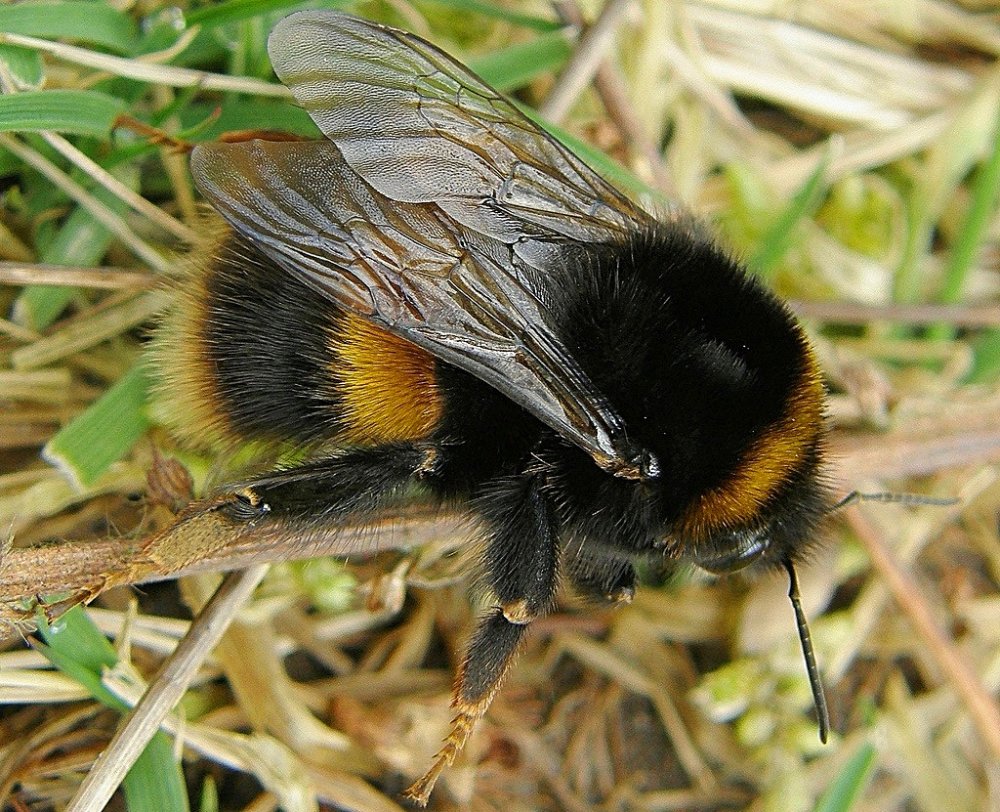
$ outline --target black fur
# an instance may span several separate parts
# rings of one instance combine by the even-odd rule
[[[552,291],[554,325],[590,377],[622,415],[634,441],[656,454],[663,472],[660,481],[647,485],[616,479],[600,472],[580,450],[552,442],[546,458],[552,472],[549,481],[564,524],[580,536],[632,555],[654,551],[693,499],[724,482],[735,470],[748,446],[783,414],[805,372],[809,349],[788,309],[709,240],[683,225],[658,225],[626,245],[597,254],[588,263],[567,267],[565,278]],[[720,527],[718,537],[698,540],[707,551],[737,543],[742,534],[768,534],[772,539],[762,562],[776,565],[814,541],[816,526],[830,504],[818,474],[821,435],[798,470],[786,471],[785,485],[751,527]]]
[[[491,697],[512,661],[524,636],[527,625],[510,623],[499,609],[495,609],[482,619],[469,643],[459,682],[458,700],[472,706],[479,704]]]
[[[629,580],[622,557],[657,554],[673,525],[696,497],[728,479],[751,442],[781,416],[803,375],[809,349],[787,308],[712,243],[687,228],[659,226],[626,246],[603,250],[553,275],[548,293],[553,330],[562,337],[589,376],[624,418],[634,440],[657,455],[663,472],[659,480],[645,483],[616,478],[598,468],[590,457],[471,376],[442,364],[438,382],[445,392],[446,410],[435,436],[445,452],[436,475],[449,494],[459,482],[473,495],[495,478],[540,471],[568,549],[603,552],[579,568],[587,590]],[[767,536],[770,540],[761,562],[776,565],[808,546],[829,504],[819,473],[821,435],[799,469],[786,471],[785,483],[768,508],[748,527],[720,527],[716,536],[697,540],[705,556],[714,559],[749,536]]]
[[[551,276],[543,298],[550,308],[550,325],[624,419],[632,440],[657,455],[662,471],[656,480],[619,479],[599,468],[589,456],[477,378],[439,361],[435,375],[445,409],[432,435],[422,441],[351,450],[258,478],[232,490],[232,521],[279,522],[304,530],[337,523],[347,514],[374,512],[409,482],[420,481],[442,500],[465,500],[490,531],[483,566],[495,603],[474,636],[456,697],[471,706],[491,697],[522,637],[525,624],[549,609],[562,571],[586,594],[612,600],[629,598],[635,586],[634,558],[669,555],[720,571],[734,570],[753,562],[777,566],[806,550],[829,503],[820,475],[822,430],[798,469],[786,471],[774,499],[742,526],[713,525],[705,538],[686,539],[676,525],[694,499],[730,478],[750,444],[784,414],[808,365],[808,347],[787,309],[716,247],[683,225],[670,225],[637,235],[628,245],[597,249],[588,257],[573,248],[572,261]],[[216,266],[209,341],[224,398],[237,428],[308,443],[333,435],[337,426],[337,397],[326,333],[336,321],[338,309],[243,244]],[[258,296],[241,295],[249,285]]]
[[[544,483],[541,476],[526,475],[495,482],[478,497],[473,507],[485,520],[491,531],[484,562],[487,577],[497,602],[502,606],[524,601],[523,610],[529,618],[547,612],[555,595],[558,567],[559,536],[553,509],[543,490]]]
[[[254,496],[258,514],[274,513],[274,517],[293,526],[304,528],[330,527],[350,516],[368,517],[374,515],[402,492],[407,484],[414,478],[426,458],[426,451],[411,444],[402,443],[349,449],[290,468],[275,471],[233,488],[236,493],[247,488]]]
[[[332,362],[326,339],[342,313],[314,290],[290,274],[281,271],[254,246],[233,232],[213,258],[207,277],[204,347],[221,405],[234,432],[245,438],[311,444],[334,437],[339,427],[339,396],[331,374]]]

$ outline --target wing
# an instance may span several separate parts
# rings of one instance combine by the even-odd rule
[[[607,242],[625,235],[648,217],[575,156],[540,129],[497,92],[449,56],[417,36],[335,12],[307,11],[290,15],[275,26],[267,46],[276,73],[328,139],[334,142],[352,169],[381,194],[399,202],[434,202],[461,224],[509,242],[539,234],[587,242]]]
[[[331,12],[301,12],[280,22],[268,44],[277,71],[330,140],[316,143],[251,142],[200,146],[192,155],[192,169],[201,190],[236,228],[263,247],[282,267],[301,276],[336,301],[486,381],[591,454],[601,466],[628,478],[643,474],[642,451],[629,445],[621,419],[597,390],[550,327],[544,301],[546,276],[580,244],[618,242],[647,217],[459,64],[416,37]]]

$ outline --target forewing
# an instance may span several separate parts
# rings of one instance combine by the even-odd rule
[[[539,238],[597,242],[619,240],[647,216],[587,166],[518,111],[510,102],[448,55],[414,35],[334,12],[304,11],[285,18],[273,29],[268,46],[274,70],[328,138],[335,142],[349,165],[371,186],[390,199],[405,202],[436,203],[459,224],[509,243]]]
[[[338,304],[367,317],[484,380],[585,449],[610,470],[630,472],[631,456],[622,452],[623,434],[619,420],[546,325],[544,307],[530,274],[518,271],[509,245],[480,233],[471,240],[435,204],[401,204],[375,191],[352,171],[332,142],[279,142],[257,141],[203,144],[193,151],[190,164],[199,189],[239,232],[256,244],[286,270],[300,276]]]
[[[553,331],[545,305],[546,294],[557,284],[559,267],[589,243],[618,243],[647,221],[647,216],[464,67],[418,37],[332,12],[313,11],[296,13],[277,24],[268,44],[274,68],[333,145],[309,147],[259,146],[257,154],[226,152],[220,147],[200,148],[192,159],[202,189],[246,235],[267,245],[277,261],[348,306],[483,379],[586,450],[604,467],[625,476],[636,476],[639,451],[628,444],[622,422]]]

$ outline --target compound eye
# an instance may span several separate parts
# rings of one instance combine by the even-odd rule
[[[713,574],[727,574],[741,570],[760,560],[770,545],[770,540],[765,527],[750,531],[731,533],[712,540],[710,548],[695,556],[695,563],[701,568]]]

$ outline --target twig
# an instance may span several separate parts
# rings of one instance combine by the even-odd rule
[[[179,87],[199,87],[206,90],[216,90],[287,99],[291,99],[291,93],[282,85],[243,76],[228,76],[185,68],[151,64],[139,60],[123,58],[100,53],[83,48],[29,36],[0,32],[0,43],[6,43],[51,54],[56,57],[76,64],[128,78]]]
[[[11,365],[18,370],[33,369],[51,363],[88,348],[146,321],[157,312],[163,309],[167,299],[163,291],[151,291],[118,304],[103,311],[99,311],[31,344],[19,348],[11,353]]]
[[[615,125],[626,144],[646,162],[656,187],[670,198],[678,198],[677,190],[660,151],[648,136],[629,96],[621,72],[615,63],[606,58],[602,58],[594,76],[594,85],[609,117]],[[576,0],[568,0],[558,5],[557,10],[561,18],[571,25],[582,27],[585,22]]]
[[[966,706],[983,741],[992,753],[994,762],[1000,762],[1000,709],[968,663],[936,621],[912,576],[901,567],[874,529],[856,509],[847,514],[851,526],[867,549],[875,568],[910,621],[930,655],[947,676],[959,697]]]
[[[267,565],[259,565],[249,569],[229,574],[192,624],[188,633],[180,642],[140,701],[131,711],[105,751],[100,755],[67,808],[67,812],[99,812],[105,808],[113,793],[159,727],[162,720],[179,701],[198,668],[220,639],[234,616],[248,599],[267,571]]]
[[[66,286],[96,289],[140,290],[154,288],[157,284],[157,279],[155,275],[145,270],[110,267],[89,267],[54,265],[42,263],[0,262],[0,285],[45,285]]]
[[[629,0],[607,0],[597,20],[581,37],[576,50],[538,111],[542,117],[554,123],[560,123],[582,91],[590,82],[598,68],[604,54],[611,45],[619,25],[627,9]]]
[[[471,534],[468,520],[459,515],[423,509],[407,509],[380,521],[346,526],[292,541],[263,529],[240,535],[179,567],[146,558],[150,543],[163,536],[157,533],[146,539],[110,539],[54,544],[7,550],[0,561],[0,622],[15,622],[22,617],[9,605],[41,595],[64,593],[97,592],[110,585],[142,583],[197,573],[236,569],[262,563],[308,559],[323,556],[369,555],[383,550],[402,549],[451,538],[465,539]]]
[[[800,317],[828,323],[847,324],[867,324],[880,321],[898,322],[918,325],[944,323],[963,328],[1000,327],[1000,305],[951,305],[888,303],[884,305],[868,305],[854,302],[838,301],[821,302],[796,300],[788,303]]]
[[[1000,462],[1000,430],[985,425],[979,429],[966,432],[950,432],[932,437],[911,437],[885,438],[878,443],[873,444],[870,436],[855,438],[837,437],[831,447],[831,457],[837,460],[837,470],[834,476],[851,485],[866,478],[894,479],[930,475],[947,469],[965,465],[976,465]],[[996,416],[981,415],[984,425]]]
[[[766,99],[789,108],[804,110],[837,121],[882,130],[903,126],[924,114],[945,108],[968,93],[975,81],[971,74],[947,64],[932,64],[927,61],[890,52],[786,20],[766,18],[695,3],[684,7],[706,45],[703,64],[716,82],[746,95]]]
[[[605,645],[573,633],[558,636],[558,642],[562,650],[594,670],[604,674],[631,692],[648,698],[658,714],[682,768],[700,790],[711,791],[717,787],[717,779],[703,757],[693,736],[686,725],[673,700],[662,686],[644,672],[641,666],[625,660],[608,656]]]

